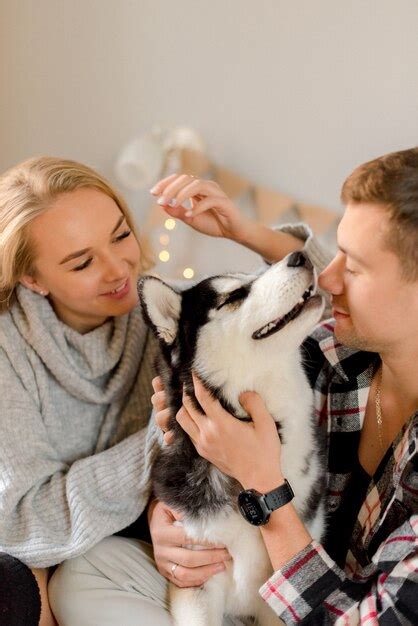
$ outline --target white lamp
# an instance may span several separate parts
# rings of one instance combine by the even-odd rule
[[[180,149],[188,149],[205,153],[206,149],[201,136],[190,127],[176,127],[166,130],[156,127],[150,131],[134,139],[125,146],[118,157],[115,166],[115,173],[120,183],[130,190],[138,190],[150,187],[163,175],[176,171],[180,168]]]

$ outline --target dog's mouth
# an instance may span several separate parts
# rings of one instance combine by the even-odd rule
[[[308,301],[312,299],[314,290],[314,285],[310,285],[308,289],[304,292],[302,296],[295,306],[286,314],[282,317],[280,317],[270,322],[259,329],[252,334],[252,338],[256,340],[263,339],[268,337],[284,328],[287,324],[297,318],[301,313]],[[320,298],[320,296],[316,296],[316,298]]]

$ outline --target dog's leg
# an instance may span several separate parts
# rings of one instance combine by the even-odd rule
[[[222,626],[225,599],[220,587],[204,588],[179,588],[170,583],[169,589],[170,612],[173,619],[174,626]]]

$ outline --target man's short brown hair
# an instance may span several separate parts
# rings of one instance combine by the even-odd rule
[[[390,229],[386,241],[387,246],[398,255],[402,265],[403,275],[406,280],[413,281],[418,280],[418,147],[388,154],[368,162],[356,168],[343,184],[341,195],[343,203],[366,203],[377,204],[388,210],[390,215]]]

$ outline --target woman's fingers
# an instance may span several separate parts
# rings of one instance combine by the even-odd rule
[[[177,173],[170,175],[159,181],[154,185],[150,191],[151,194],[156,196],[160,195],[168,184],[179,176],[178,175]]]
[[[223,195],[218,184],[214,181],[197,179],[187,174],[182,174],[175,177],[169,177],[164,184],[163,181],[153,188],[154,195],[157,195],[155,189],[160,197],[158,203],[163,206],[168,206],[172,208],[180,207],[184,210],[182,203],[187,200],[195,197],[200,198],[208,195],[213,196]]]
[[[170,409],[163,409],[165,410],[158,411],[155,415],[155,421],[158,427],[165,432],[168,430],[169,426],[170,417],[171,413]]]
[[[214,575],[225,570],[225,565],[221,563],[193,568],[187,568],[177,564],[173,574],[172,567],[174,563],[168,562],[169,568],[168,566],[166,575],[177,587],[199,587],[201,586]]]
[[[209,545],[206,550],[205,542],[197,542],[187,537],[181,522],[181,515],[159,501],[152,501],[148,508],[148,520],[153,543],[155,559],[159,572],[179,586],[197,586],[202,584],[213,575],[225,567],[224,563],[231,558],[225,547]],[[173,574],[173,565],[177,566]],[[194,544],[197,549],[190,549]]]
[[[173,430],[169,430],[163,433],[163,439],[166,445],[171,445],[175,440],[175,435]]]
[[[175,199],[180,190],[191,183],[196,180],[190,176],[186,174],[182,174],[177,176],[177,178],[172,181],[160,191],[160,197],[158,203],[164,206],[165,205],[175,206],[177,204],[172,200],[176,200]]]
[[[209,197],[206,197],[202,199],[195,203],[192,209],[186,209],[186,217],[193,218],[209,210],[214,209],[218,210],[223,208],[226,212],[231,209],[231,200],[224,196],[213,196]]]
[[[164,386],[162,380],[160,376],[157,376],[152,379],[152,386],[155,393],[157,393],[161,391],[164,391]]]
[[[169,560],[177,563],[185,568],[195,568],[222,563],[231,559],[231,557],[226,549],[188,549],[181,547],[180,547],[167,550],[168,561]]]
[[[174,198],[177,206],[182,204],[185,201],[195,196],[206,196],[210,195],[211,198],[213,198],[215,194],[219,195],[221,190],[216,182],[207,180],[194,179],[188,184],[181,188]]]
[[[151,402],[153,406],[156,411],[161,411],[167,408],[166,397],[165,391],[156,391],[151,397]]]
[[[165,565],[165,570],[164,574],[178,586],[182,587],[193,586],[199,586],[215,574],[225,570],[225,563],[231,560],[231,556],[225,548],[195,549],[189,549],[181,547],[174,547],[166,549],[163,561]],[[177,565],[173,574],[173,564]]]

